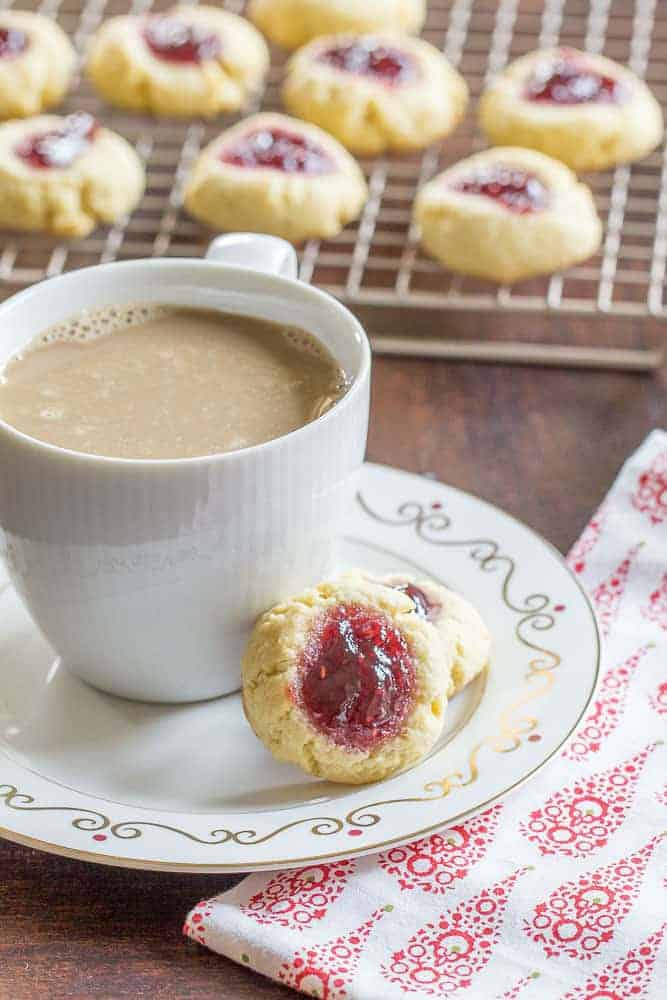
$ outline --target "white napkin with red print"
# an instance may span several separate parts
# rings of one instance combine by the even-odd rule
[[[250,876],[229,892],[199,903],[187,916],[184,933],[213,950],[308,995],[330,1000],[391,1000],[453,996],[460,1000],[666,1000],[667,986],[667,838],[667,748],[661,745],[667,726],[667,433],[654,431],[623,468],[613,488],[571,552],[568,562],[590,590],[606,640],[602,680],[594,703],[570,746],[531,782],[485,812],[459,826],[383,854],[283,872]]]

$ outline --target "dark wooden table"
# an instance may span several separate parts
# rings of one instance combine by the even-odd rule
[[[417,472],[428,472],[500,505],[527,522],[565,551],[573,542],[612,481],[622,461],[653,427],[667,425],[667,379],[664,372],[656,376],[446,364],[441,362],[380,359],[376,362],[369,458]],[[103,998],[235,998],[283,998],[294,994],[183,939],[180,930],[185,911],[194,901],[232,885],[232,878],[146,873],[87,865],[0,842],[0,1000]]]

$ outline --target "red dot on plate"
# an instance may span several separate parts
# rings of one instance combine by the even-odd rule
[[[537,733],[532,733],[528,738],[529,741],[533,742],[537,742],[541,740],[541,735]]]
[[[432,502],[431,506],[433,510],[440,510],[442,507],[442,503],[440,502]]]
[[[361,836],[362,834],[362,830],[358,829],[352,829],[348,831],[348,835],[353,836]]]
[[[559,604],[554,606],[554,611],[557,612],[561,612],[565,610],[566,606],[562,604]]]
[[[92,838],[96,841],[105,841],[108,837],[104,834],[94,834]]]

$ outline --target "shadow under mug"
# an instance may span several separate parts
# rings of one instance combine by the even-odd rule
[[[129,261],[81,269],[38,284],[0,304],[0,368],[45,328],[78,312],[133,301],[200,307],[259,317],[307,329],[326,345],[351,380],[349,391],[325,414],[310,424],[264,444],[233,452],[186,459],[144,460],[108,458],[79,453],[33,439],[0,420],[0,546],[13,582],[39,628],[70,670],[96,687],[119,696],[149,701],[186,702],[218,696],[239,689],[239,659],[255,618],[272,604],[335,570],[338,534],[365,451],[369,404],[370,350],[366,335],[355,317],[331,296],[296,280],[296,257],[291,246],[272,237],[238,234],[215,239],[205,260],[159,259]]]

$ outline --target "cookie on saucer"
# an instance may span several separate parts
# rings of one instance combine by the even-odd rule
[[[383,779],[417,761],[432,748],[442,731],[451,666],[434,625],[416,613],[413,601],[406,594],[351,574],[338,582],[324,583],[273,608],[260,619],[251,636],[242,664],[244,709],[254,731],[278,760],[295,764],[308,773],[333,781],[358,784]]]
[[[576,171],[600,170],[642,158],[656,148],[663,136],[663,118],[660,106],[645,83],[630,70],[604,57],[568,48],[538,50],[522,57],[509,65],[492,83],[483,96],[480,105],[480,125],[492,143],[533,148],[561,160]]]
[[[250,0],[248,12],[252,20],[271,41],[290,49],[296,48],[318,36],[343,32],[360,33],[371,31],[397,31],[418,34],[424,22],[426,13],[426,0]]]
[[[402,592],[412,600],[417,614],[434,625],[439,634],[443,646],[451,658],[451,681],[447,693],[449,699],[477,677],[488,666],[491,649],[491,635],[478,611],[459,594],[432,580],[418,579],[408,574],[394,574],[377,578],[377,582]]]
[[[535,151],[519,148],[491,148],[459,162],[426,184],[417,195],[415,213],[424,248],[450,270],[502,283],[510,283],[536,275],[561,270],[588,258],[598,250],[602,236],[602,226],[596,211],[591,191],[562,163]]]
[[[327,130],[353,152],[363,155],[376,155],[389,151],[403,152],[422,148],[450,133],[464,116],[469,92],[464,80],[438,49],[423,40],[401,35],[376,33],[369,35],[337,35],[318,38],[299,50],[290,61],[283,91],[283,101],[290,112]]]
[[[336,140],[320,129],[287,116],[269,113],[252,116],[225,131],[204,150],[196,162],[186,188],[185,206],[192,215],[214,229],[263,232],[297,242],[313,237],[328,238],[337,234],[350,221],[357,218],[367,197],[366,183],[358,164]]]
[[[92,116],[82,112],[64,117],[49,115],[23,120],[16,120],[0,125],[0,227],[24,230],[37,230],[65,236],[86,236],[100,223],[111,223],[131,212],[142,196],[144,185],[144,169],[134,149],[119,135],[99,125]]]
[[[107,20],[95,34],[89,47],[87,72],[96,89],[109,103],[135,111],[145,111],[164,116],[214,116],[222,112],[239,111],[261,87],[269,65],[268,49],[260,33],[244,18],[208,5],[174,7],[165,13],[117,16]]]
[[[0,12],[0,119],[7,119],[34,115],[59,103],[69,87],[75,66],[75,52],[67,36],[53,19],[39,14],[24,11],[4,10]]]

